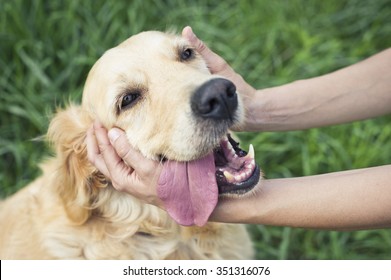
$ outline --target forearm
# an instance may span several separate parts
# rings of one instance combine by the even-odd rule
[[[277,131],[303,129],[343,123],[370,118],[386,114],[391,112],[391,48],[356,64],[326,75],[310,79],[298,81],[281,86],[257,91],[253,96],[247,111],[247,123],[244,129],[255,131]]]
[[[239,199],[221,199],[211,218],[214,221],[258,224],[323,229],[347,230],[391,227],[391,165],[385,166],[332,173],[321,175],[293,178],[264,180],[258,191],[253,195]]]

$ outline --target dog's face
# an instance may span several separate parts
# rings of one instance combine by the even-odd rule
[[[123,129],[126,133],[131,144],[141,151],[145,156],[154,159],[163,158],[180,161],[188,161],[196,159],[208,153],[219,144],[222,138],[227,132],[228,128],[242,119],[243,112],[240,97],[236,94],[234,84],[210,74],[204,61],[198,53],[192,48],[186,40],[178,36],[157,32],[144,32],[132,37],[116,47],[108,51],[99,59],[90,72],[83,94],[83,108],[88,110],[107,127],[115,126]]]

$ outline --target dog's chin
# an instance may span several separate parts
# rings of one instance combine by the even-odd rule
[[[261,177],[261,171],[255,160],[254,148],[250,145],[248,153],[239,147],[239,143],[234,140],[228,133],[212,148],[208,148],[204,147],[199,149],[197,153],[190,155],[163,155],[161,154],[154,157],[164,164],[166,160],[181,162],[194,162],[213,153],[215,170],[212,171],[215,175],[218,191],[220,196],[240,196],[248,193],[256,187]]]

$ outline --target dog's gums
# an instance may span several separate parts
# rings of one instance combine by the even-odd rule
[[[216,170],[216,179],[220,195],[229,194],[242,194],[246,193],[254,188],[260,179],[260,170],[254,159],[255,154],[253,146],[250,145],[248,154],[239,147],[239,143],[233,140],[229,133],[227,137],[222,140],[219,147],[214,150],[214,154]]]

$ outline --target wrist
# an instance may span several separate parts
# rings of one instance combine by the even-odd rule
[[[245,116],[243,125],[241,127],[242,131],[249,131],[257,132],[266,130],[267,131],[271,123],[273,122],[272,117],[272,112],[273,106],[270,98],[269,89],[256,90],[254,89],[252,94],[246,97],[248,99],[244,100],[245,108]]]
[[[248,101],[246,105],[246,115],[244,127],[246,131],[284,131],[304,128],[305,120],[302,120],[301,116],[304,112],[312,110],[311,104],[307,104],[306,98],[300,98],[301,94],[306,92],[306,82],[301,80],[279,86],[257,90],[253,93],[251,100]]]
[[[250,131],[251,125],[254,121],[252,119],[253,115],[252,108],[253,108],[252,104],[257,90],[250,85],[244,80],[242,76],[234,72],[229,79],[235,84],[237,92],[239,93],[243,106],[243,118],[240,124],[233,127],[233,131]]]
[[[218,203],[211,216],[209,220],[213,222],[233,223],[252,224],[262,224],[265,218],[266,221],[269,210],[267,209],[269,208],[265,203],[264,195],[268,192],[268,180],[261,179],[261,180],[256,187],[255,191],[246,195],[239,197],[220,197]]]

